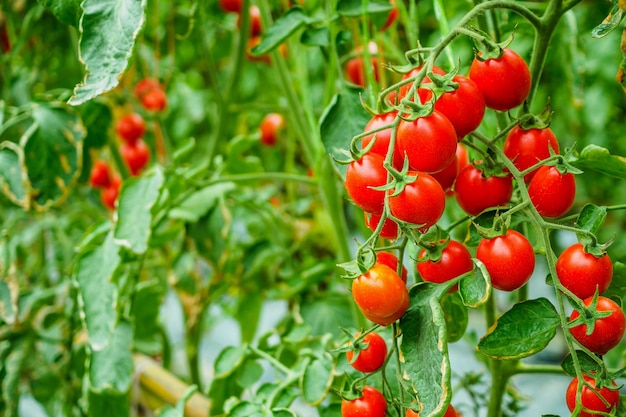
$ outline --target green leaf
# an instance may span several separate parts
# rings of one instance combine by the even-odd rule
[[[227,417],[265,417],[262,406],[258,404],[247,401],[242,401],[235,406],[228,412]]]
[[[342,151],[349,149],[353,137],[359,134],[363,133],[365,127],[371,118],[371,115],[361,106],[360,95],[363,89],[346,86],[341,93],[335,95],[321,117],[320,126],[321,136],[326,152],[338,160],[345,159],[346,155]],[[344,180],[345,178],[346,165],[334,164]]]
[[[23,150],[19,146],[12,142],[5,141],[0,144],[0,186],[3,193],[8,198],[14,203],[23,208],[28,208],[29,202],[27,195],[28,180],[26,172],[22,169],[24,158]]]
[[[132,311],[131,315],[134,319],[134,348],[139,351],[149,355],[162,352],[162,341],[161,330],[159,322],[159,312],[163,301],[164,293],[163,289],[158,280],[150,280],[152,281],[141,282],[136,286],[132,305]]]
[[[626,158],[621,156],[611,155],[608,149],[592,144],[587,146],[581,151],[579,156],[571,163],[575,166],[584,169],[590,169],[608,176],[620,179],[626,178]]]
[[[237,380],[238,384],[244,388],[250,387],[260,379],[263,373],[263,368],[257,361],[253,360],[246,360],[244,365],[240,367],[238,371]]]
[[[0,397],[5,404],[3,404],[7,409],[9,417],[18,416],[18,404],[20,397],[20,383],[23,368],[29,359],[33,349],[33,344],[31,339],[22,338],[13,343],[10,351],[4,360],[0,368],[3,372],[0,388]]]
[[[241,335],[243,343],[248,343],[252,341],[256,333],[264,299],[262,291],[252,291],[241,296],[235,317],[240,325]]]
[[[409,394],[417,399],[422,408],[421,416],[443,415],[451,396],[451,371],[448,350],[446,324],[443,310],[439,302],[448,289],[444,286],[428,283],[421,283],[412,287],[410,291],[410,306],[400,320],[400,326],[403,336],[400,348],[402,356],[405,360],[403,385]]]
[[[192,223],[198,222],[200,218],[206,215],[217,203],[221,197],[236,189],[235,183],[230,182],[225,182],[212,185],[204,188],[196,192],[184,201],[178,206],[169,211],[169,218],[183,220]]]
[[[610,284],[608,288],[602,295],[605,297],[612,298],[617,297],[623,300],[626,300],[626,264],[619,262],[614,262],[613,267],[613,275]]]
[[[79,44],[80,59],[86,66],[86,75],[84,81],[75,87],[74,94],[68,102],[72,105],[78,105],[88,101],[101,94],[109,91],[118,85],[122,74],[126,68],[129,60],[132,55],[135,41],[144,23],[145,17],[143,13],[148,0],[86,0],[82,2],[83,16],[81,20],[80,29],[81,34]]]
[[[148,248],[148,243],[152,230],[151,226],[153,217],[151,213],[153,207],[159,197],[164,178],[161,168],[157,168],[145,176],[132,178],[124,181],[120,194],[117,211],[118,211],[118,221],[115,230],[115,237],[116,243],[129,249],[136,254],[144,254]]]
[[[91,353],[91,359],[89,363],[89,379],[91,388],[93,392],[101,392],[106,391],[120,393],[126,393],[131,386],[133,374],[133,361],[132,352],[133,332],[131,324],[126,321],[120,321],[114,331],[110,341],[102,350],[93,350]]]
[[[215,378],[224,378],[232,374],[243,363],[247,353],[247,345],[242,345],[240,346],[229,346],[223,349],[216,358],[214,366]]]
[[[388,13],[395,7],[387,0],[368,0],[365,8],[363,2],[360,0],[339,0],[337,7],[338,14],[345,17],[359,17],[365,14]]]
[[[274,408],[272,410],[274,417],[299,417],[294,412],[286,408]]]
[[[338,294],[329,294],[325,297],[317,297],[303,301],[301,305],[301,313],[304,321],[310,325],[312,335],[319,336],[330,333],[337,337],[341,335],[341,327],[347,328],[354,325],[355,319],[350,306],[348,298],[344,295]]]
[[[491,293],[491,284],[488,272],[482,262],[476,259],[473,260],[476,266],[473,274],[466,276],[459,281],[459,293],[463,302],[467,307],[474,308],[478,307],[487,301]]]
[[[302,44],[310,46],[326,47],[330,46],[330,31],[328,27],[322,27],[318,28],[308,28],[303,32],[300,40]]]
[[[198,390],[198,387],[195,385],[191,385],[185,392],[181,398],[177,402],[175,408],[168,406],[164,407],[157,413],[157,417],[185,417],[185,405],[190,399]]]
[[[81,0],[38,0],[39,3],[50,10],[59,21],[71,26],[78,27],[79,19],[82,12],[80,6]]]
[[[500,360],[509,359],[518,359],[530,356],[544,349],[556,334],[556,330],[560,325],[559,315],[553,305],[545,297],[533,300],[528,300],[517,304],[498,318],[495,324],[479,342],[477,349],[486,356]]]
[[[579,228],[590,232],[596,234],[600,229],[604,223],[607,215],[607,208],[603,206],[597,206],[588,202],[583,208],[579,214],[577,219],[576,224]]]
[[[327,396],[333,381],[333,375],[335,367],[333,359],[328,353],[312,360],[305,369],[300,382],[300,386],[303,394],[303,398],[306,403],[311,406],[318,406]]]
[[[1,267],[0,270],[0,274],[2,274],[0,278],[0,320],[7,324],[11,325],[14,324],[17,316],[18,309],[19,285],[16,277],[14,276],[4,275]],[[2,261],[0,261],[0,266],[2,266]]]
[[[119,248],[115,242],[110,231],[103,244],[78,256],[75,278],[78,285],[81,313],[87,332],[91,346],[96,350],[100,350],[106,346],[114,331],[117,318],[116,308],[117,304],[117,288],[111,281],[112,276],[120,263]]]
[[[118,417],[129,417],[131,408],[129,403],[129,399],[126,393],[122,394],[112,391],[107,390],[98,392],[90,389],[88,392],[88,400],[87,417],[109,417],[113,416]]]
[[[469,323],[469,317],[467,308],[463,303],[462,299],[458,292],[445,294],[442,298],[442,307],[444,311],[447,333],[447,337],[448,343],[452,343],[461,339],[465,333],[466,330]]]
[[[107,105],[98,101],[94,100],[85,103],[77,108],[80,113],[82,120],[87,132],[85,140],[85,149],[94,148],[99,149],[106,145],[109,133],[109,129],[113,122],[113,116],[111,108]]]
[[[614,6],[609,14],[601,24],[595,27],[592,31],[592,36],[595,38],[601,38],[606,36],[613,30],[618,27],[624,17],[624,11],[620,9],[619,5],[614,5]]]
[[[598,364],[595,360],[583,351],[576,351],[578,362],[580,365],[581,369],[584,374],[588,374],[597,373],[601,372],[602,366]],[[565,373],[573,377],[576,376],[576,370],[574,365],[574,361],[570,352],[562,361],[561,366]]]
[[[294,6],[278,19],[267,30],[263,36],[261,42],[251,50],[251,54],[255,56],[263,56],[270,52],[276,48],[300,28],[310,23],[311,19],[303,12],[302,8],[298,6]]]
[[[300,391],[292,385],[287,387],[279,385],[278,383],[263,383],[256,392],[256,398],[260,401],[266,402],[270,398],[274,399],[273,405],[279,409],[288,407],[292,404],[294,400],[300,396]]]

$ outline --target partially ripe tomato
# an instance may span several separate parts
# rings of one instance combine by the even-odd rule
[[[242,8],[243,1],[241,0],[219,0],[219,3],[222,9],[226,12],[231,12],[240,13]]]
[[[500,58],[487,59],[483,61],[478,57],[475,58],[471,65],[469,73],[469,78],[475,82],[484,97],[486,106],[492,109],[502,111],[507,111],[521,105],[526,99],[529,94],[531,86],[531,76],[529,68],[524,59],[511,49],[506,48]]]
[[[560,283],[574,294],[581,299],[585,299],[594,295],[596,289],[600,295],[608,288],[611,282],[613,274],[613,267],[612,262],[608,254],[598,257],[585,252],[583,245],[579,243],[575,243],[564,250],[558,258],[556,264],[556,269],[557,277]]]
[[[380,155],[373,153],[367,153],[360,159],[352,162],[348,165],[344,184],[349,196],[356,205],[365,211],[371,213],[382,213],[384,206],[385,191],[373,190],[372,187],[378,187],[387,184],[387,171],[384,167],[384,158]]]
[[[580,412],[579,417],[599,417],[601,415],[593,412],[600,412],[609,413],[618,407],[620,400],[620,393],[615,382],[612,383],[612,388],[607,387],[597,388],[594,379],[587,375],[583,375],[584,380],[592,386],[590,387],[583,385],[581,393],[581,400],[582,406],[591,412],[584,411]],[[570,383],[566,391],[566,403],[571,413],[576,407],[576,396],[579,380],[577,376]]]
[[[120,152],[122,157],[126,163],[132,175],[138,175],[141,171],[149,162],[151,155],[150,149],[143,140],[138,140],[133,144],[123,143],[120,148]]]
[[[427,260],[423,260],[426,255],[426,250],[421,250],[417,264],[417,269],[424,282],[443,283],[462,275],[473,270],[474,266],[470,252],[462,243],[454,240],[450,240],[445,248],[442,250],[441,257],[438,261]],[[453,290],[457,289],[456,285]]]
[[[359,399],[351,400],[342,399],[341,412],[342,417],[385,417],[387,406],[386,400],[383,394],[375,388],[370,386],[365,386],[362,391],[362,395]]]
[[[109,165],[105,161],[101,160],[97,160],[93,165],[90,174],[90,186],[97,188],[104,188],[108,186],[111,182],[111,174]]]
[[[490,275],[492,286],[497,289],[504,291],[513,291],[523,286],[531,278],[535,265],[535,257],[533,247],[525,236],[515,230],[509,229],[505,235],[496,237],[489,239],[482,239],[479,244],[477,249],[476,256],[485,266]]]
[[[351,350],[346,352],[346,357],[353,368],[361,372],[367,373],[376,371],[382,367],[387,355],[387,347],[383,338],[378,333],[372,332],[364,336],[361,343],[368,345],[359,351],[357,358],[353,361],[355,351]],[[355,338],[359,337],[361,333],[356,333]]]
[[[352,294],[356,304],[367,319],[382,326],[386,326],[398,320],[404,313],[408,307],[409,303],[409,298],[408,291],[405,284],[395,271],[383,264],[376,264],[365,273],[352,281]]]
[[[583,324],[570,328],[571,334],[580,344],[596,354],[603,355],[618,345],[623,338],[626,328],[626,319],[620,306],[610,299],[605,297],[598,296],[596,310],[599,312],[610,312],[610,315],[596,320],[592,332],[588,335],[588,326]],[[580,316],[579,311],[574,310],[570,317],[570,323]],[[590,306],[593,300],[592,296],[583,301],[586,306]]]
[[[567,213],[572,206],[574,202],[576,194],[576,185],[574,175],[570,173],[561,174],[555,166],[542,166],[533,177],[529,184],[528,191],[533,205],[542,217],[551,218],[555,218],[560,217]]]
[[[456,411],[452,405],[450,404],[447,409],[446,412],[443,417],[460,417],[460,416]],[[419,417],[419,413],[417,413],[411,410],[412,409],[407,409],[406,416],[407,417]]]
[[[509,204],[513,190],[513,183],[510,175],[485,177],[481,171],[474,165],[470,164],[461,170],[458,174],[454,186],[456,198],[459,205],[466,213],[476,216],[489,207],[505,206]]]
[[[363,57],[357,56],[347,61],[345,65],[345,71],[347,79],[354,84],[363,87],[366,85],[366,77],[365,62]],[[379,79],[379,63],[377,57],[371,57],[370,59],[374,79],[377,83]]]
[[[276,144],[278,134],[281,129],[285,127],[285,122],[283,116],[278,113],[268,113],[262,120],[260,125],[261,139],[261,143],[268,146],[272,146]]]
[[[533,128],[528,130],[524,130],[518,125],[513,128],[508,134],[503,146],[503,150],[506,156],[511,160],[518,170],[523,171],[550,156],[550,147],[556,155],[560,152],[558,141],[556,137],[550,128],[539,129]],[[525,175],[524,180],[528,183],[532,178],[536,170]]]
[[[384,264],[390,267],[394,271],[398,272],[398,265],[399,261],[397,257],[391,253],[385,251],[381,251],[376,253],[376,263]],[[408,272],[405,266],[403,264],[400,277],[406,284],[407,280]]]
[[[441,217],[445,208],[445,194],[441,186],[431,175],[422,172],[410,171],[406,175],[418,177],[415,181],[405,185],[404,189],[397,195],[393,196],[395,190],[391,190],[388,200],[389,208],[393,216],[402,221],[419,226],[420,230],[426,230],[435,224]]]
[[[122,183],[122,181],[119,175],[114,175],[109,184],[101,190],[101,200],[104,205],[111,210],[115,209],[115,204],[119,195],[120,188]]]
[[[379,236],[383,238],[392,240],[398,238],[399,229],[397,223],[390,218],[386,218],[381,229]],[[370,213],[364,212],[365,220],[365,224],[372,232],[376,230],[380,222],[381,216],[382,218],[382,213]]]
[[[362,142],[362,149],[366,148],[374,138],[376,138],[374,144],[369,152],[372,152],[380,155],[386,157],[391,139],[392,131],[391,127],[383,130],[367,136],[363,137]],[[393,111],[388,113],[373,116],[365,127],[364,132],[372,131],[393,122],[397,116],[397,112]],[[403,164],[403,157],[399,151],[394,150],[393,165],[396,169],[401,169]]]
[[[142,116],[137,113],[130,113],[120,118],[116,124],[115,131],[126,143],[134,143],[144,135],[146,131],[146,125]]]

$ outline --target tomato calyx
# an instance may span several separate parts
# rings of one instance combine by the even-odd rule
[[[533,114],[527,111],[528,109],[528,104],[526,101],[523,105],[524,110],[525,114],[520,117],[519,122],[519,127],[524,130],[537,129],[543,129],[548,128],[551,124],[553,112],[551,109],[551,104],[549,98],[545,108],[538,114]]]
[[[418,243],[421,248],[424,249],[423,255],[418,257],[417,262],[424,262],[428,261],[437,262],[441,260],[443,251],[448,245],[451,240],[451,238],[447,232],[442,230],[437,226],[430,231],[426,233]]]
[[[577,303],[576,301],[577,307],[576,309],[580,315],[568,323],[568,327],[571,328],[581,325],[586,325],[586,335],[588,336],[592,334],[595,328],[596,321],[600,319],[608,317],[614,313],[611,311],[601,311],[597,310],[599,297],[597,290],[588,306],[583,302]]]
[[[500,59],[503,55],[505,50],[512,42],[514,38],[514,33],[510,37],[499,43],[494,42],[491,38],[490,35],[478,28],[473,26],[469,26],[468,29],[476,35],[472,37],[475,50],[475,57],[480,61],[487,61],[491,59]]]

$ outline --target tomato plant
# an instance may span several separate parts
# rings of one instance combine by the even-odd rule
[[[93,165],[90,174],[90,178],[89,182],[92,187],[103,188],[107,187],[111,182],[111,174],[109,165],[105,161],[101,160],[97,160]]]
[[[598,388],[595,381],[591,376],[583,375],[585,383],[582,387],[581,396],[581,405],[588,411],[581,411],[578,415],[581,417],[592,417],[601,415],[593,412],[602,412],[606,413],[610,412],[616,408],[620,401],[620,395],[614,382],[610,388],[606,386]],[[577,400],[576,400],[579,382],[579,378],[575,377],[568,386],[566,392],[566,399],[567,405],[570,411],[574,411],[576,408]]]
[[[143,137],[146,131],[146,125],[142,116],[137,113],[130,113],[120,118],[117,123],[115,129],[119,137],[129,144],[133,144],[137,142],[137,140]]]
[[[421,251],[418,259],[417,268],[423,280],[428,282],[441,283],[451,280],[473,270],[474,266],[470,252],[462,243],[454,240],[450,240],[443,249],[439,257],[435,259],[428,259],[426,249]]]
[[[387,404],[385,398],[382,393],[375,388],[370,386],[365,386],[362,391],[362,395],[358,398],[353,400],[342,400],[341,413],[342,417],[356,417],[361,416],[382,417],[386,416]]]
[[[626,320],[622,308],[609,298],[599,296],[595,303],[592,297],[583,300],[584,304],[588,307],[594,303],[597,313],[604,312],[610,313],[607,316],[593,321],[593,327],[582,324],[571,327],[570,331],[577,341],[592,352],[603,355],[613,348],[618,345],[624,335],[626,328]],[[571,323],[580,316],[580,311],[574,310],[569,318]]]
[[[120,148],[120,152],[132,175],[136,175],[140,173],[142,169],[144,169],[150,160],[151,156],[151,151],[147,144],[142,140],[138,140],[133,143],[123,143]]]
[[[383,211],[385,191],[375,189],[375,187],[381,187],[387,183],[387,172],[383,166],[384,160],[382,156],[374,153],[364,154],[361,159],[354,161],[349,164],[346,172],[345,187],[349,196],[357,206],[369,213],[380,213]]]
[[[534,128],[524,129],[517,125],[508,133],[503,146],[503,150],[505,154],[514,164],[518,170],[523,171],[546,159],[551,156],[550,149],[557,155],[560,151],[559,144],[557,138],[549,127],[541,129]],[[537,170],[533,170],[524,176],[525,181],[529,182]]]
[[[346,352],[346,356],[352,367],[361,372],[367,373],[376,371],[382,367],[387,355],[387,346],[385,340],[377,333],[373,332],[365,335],[361,340],[361,348],[359,349],[356,358],[354,349]],[[354,338],[359,338],[360,334],[356,334]]]
[[[404,313],[408,307],[409,298],[407,288],[399,275],[385,264],[377,264],[353,281],[352,286],[352,295],[356,304],[364,315],[373,322],[383,326],[387,326],[399,319]]]
[[[389,207],[392,215],[402,221],[416,225],[425,230],[434,225],[441,217],[445,208],[445,195],[441,186],[431,175],[422,172],[408,171],[409,178],[415,179],[404,185],[401,191],[396,196],[396,190],[388,197]]]

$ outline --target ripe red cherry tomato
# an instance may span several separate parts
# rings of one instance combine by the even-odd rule
[[[219,3],[222,9],[226,12],[231,12],[240,13],[242,8],[243,1],[241,0],[220,0]]]
[[[469,73],[469,78],[475,82],[484,97],[486,105],[489,108],[501,111],[507,111],[521,105],[525,100],[530,92],[531,84],[531,75],[525,60],[512,50],[506,48],[500,58],[481,61],[478,57],[473,60]]]
[[[408,158],[410,169],[430,173],[439,172],[449,165],[454,158],[457,145],[457,137],[453,124],[443,115],[436,110],[428,116],[419,118],[411,122],[400,120],[397,130],[396,147],[403,159],[405,154]]]
[[[160,88],[154,89],[148,92],[142,97],[141,102],[144,108],[149,111],[159,112],[164,110],[167,106],[167,97],[164,91]]]
[[[434,179],[441,185],[442,189],[446,192],[450,190],[454,184],[455,181],[458,174],[458,162],[456,154],[449,165],[442,170],[436,173],[431,174]]]
[[[583,300],[594,295],[596,288],[600,295],[609,287],[613,274],[613,267],[612,262],[608,254],[598,257],[585,252],[583,245],[577,243],[564,250],[558,258],[556,264],[556,271],[559,282],[578,297]]]
[[[137,113],[130,113],[120,118],[117,123],[115,129],[117,134],[126,142],[133,144],[145,134],[146,128],[145,122],[142,116]]]
[[[262,120],[260,125],[261,137],[261,143],[268,146],[272,146],[276,144],[277,138],[279,131],[283,128],[285,124],[284,119],[282,115],[277,113],[268,113]]]
[[[366,86],[366,78],[364,58],[360,56],[358,56],[351,59],[346,62],[345,67],[346,76],[352,83],[362,87]],[[379,79],[379,63],[377,57],[370,57],[374,79],[377,83]]]
[[[106,187],[101,190],[101,200],[104,205],[111,210],[115,209],[115,204],[119,195],[120,188],[122,183],[122,181],[119,175],[114,175],[110,183]]]
[[[476,130],[482,121],[485,111],[485,101],[481,92],[474,81],[462,75],[456,75],[452,80],[460,85],[458,89],[442,94],[436,101],[434,108],[448,118],[454,127],[457,135],[459,139]]]
[[[141,171],[148,163],[150,159],[151,153],[149,148],[143,140],[138,140],[133,144],[123,143],[120,148],[120,152],[132,175],[138,175]]]
[[[504,143],[503,150],[506,156],[512,161],[516,168],[522,171],[549,157],[551,148],[556,155],[560,151],[557,138],[550,128],[538,129],[533,128],[528,130],[524,130],[519,126],[515,126],[509,133]],[[536,170],[527,173],[524,178],[527,183],[531,180]]]
[[[134,90],[135,96],[140,100],[149,92],[155,89],[159,89],[161,88],[160,84],[158,80],[153,78],[144,78],[137,83]]]
[[[582,406],[589,410],[593,411],[609,413],[619,405],[620,399],[620,394],[614,381],[612,385],[616,389],[611,389],[607,387],[597,388],[595,381],[591,376],[583,375],[584,380],[590,384],[594,389],[587,386],[583,385],[581,393],[581,400]],[[576,396],[579,378],[575,377],[570,383],[566,391],[566,403],[570,412],[574,410],[576,406]],[[579,417],[599,417],[599,414],[583,411],[579,413]],[[608,405],[606,405],[602,399],[603,397]],[[598,393],[596,394],[595,389]]]
[[[362,149],[366,148],[375,136],[377,138],[369,152],[372,152],[380,155],[384,157],[386,156],[391,138],[392,131],[391,127],[367,136],[363,137],[362,142]],[[392,123],[396,117],[397,112],[393,111],[388,113],[373,116],[365,127],[364,132],[370,131]],[[394,150],[393,165],[396,169],[401,169],[403,164],[403,157],[399,151]]]
[[[483,262],[490,276],[492,285],[495,288],[504,291],[513,291],[523,286],[530,278],[534,270],[535,264],[535,257],[533,247],[525,236],[515,230],[509,229],[505,235],[489,239],[482,239],[477,248],[476,257]]]
[[[432,95],[431,90],[424,88],[418,88],[418,92],[420,97],[420,101],[423,103],[431,99]],[[401,87],[399,90],[398,98],[402,99],[406,97],[412,87],[413,83],[409,83]],[[403,75],[402,79],[405,80],[416,76],[423,67],[418,67],[413,69],[409,72]],[[432,66],[432,73],[441,75],[445,75],[445,71],[440,68],[436,66]],[[432,82],[428,76],[425,76],[420,85],[426,85]]]
[[[365,317],[371,321],[382,326],[386,326],[398,320],[404,313],[408,307],[409,303],[409,298],[408,291],[404,283],[397,273],[386,265],[382,264],[375,264],[369,271],[355,279],[352,284],[352,294],[355,302]]]
[[[611,312],[611,315],[596,320],[592,333],[587,335],[588,329],[584,323],[569,329],[573,336],[580,344],[596,354],[603,355],[619,344],[626,330],[626,319],[620,306],[610,299],[605,297],[599,296],[597,302],[596,310],[599,312]],[[570,323],[581,315],[578,311],[574,310],[570,317]],[[583,301],[586,306],[589,306],[593,300],[592,296]]]
[[[348,166],[344,185],[350,197],[356,205],[365,211],[371,213],[382,213],[384,206],[384,200],[385,192],[371,189],[373,187],[384,186],[387,182],[387,171],[384,167],[384,158],[380,155],[373,153],[367,153],[359,160],[351,162]]]
[[[388,200],[390,210],[392,215],[398,219],[411,224],[420,226],[420,230],[426,230],[435,224],[441,217],[445,208],[445,194],[439,183],[430,175],[425,173],[413,171],[409,171],[406,175],[418,177],[415,181],[405,186],[401,193],[395,196],[391,194]]]
[[[451,239],[442,251],[441,258],[436,262],[431,260],[419,261],[425,258],[426,254],[426,250],[421,251],[418,259],[417,268],[420,275],[425,282],[443,283],[473,270],[474,266],[472,261],[472,257],[468,249],[461,243]],[[456,285],[453,290],[457,289]]]
[[[391,218],[386,218],[381,229],[379,236],[383,238],[392,240],[397,238],[399,232],[397,223],[390,219]],[[366,225],[371,231],[375,231],[380,221],[382,213],[370,213],[364,212]]]
[[[352,350],[346,352],[346,356],[352,367],[361,372],[367,373],[376,371],[381,368],[387,355],[387,347],[383,338],[378,333],[372,332],[365,335],[361,341],[368,346],[360,350],[356,359],[353,362],[354,351]],[[356,333],[355,338],[359,337],[361,333]]]
[[[383,394],[375,388],[370,386],[365,386],[362,391],[362,396],[359,398],[351,401],[344,399],[342,400],[341,411],[342,417],[385,417],[387,406],[386,400]]]
[[[555,218],[563,216],[572,206],[574,202],[576,193],[576,185],[574,175],[570,173],[561,174],[555,166],[542,166],[533,177],[529,184],[528,191],[533,205],[541,216],[548,218]]]
[[[459,417],[459,415],[451,404],[447,408],[446,412],[443,417]],[[407,409],[406,416],[407,417],[419,417],[419,414],[415,412],[410,409]]]
[[[513,190],[512,178],[509,176],[501,177],[497,176],[485,177],[481,171],[471,164],[461,170],[458,174],[455,183],[455,193],[458,204],[468,214],[475,216],[479,214],[487,208],[499,206],[506,206],[510,201]]]
[[[393,270],[397,272],[398,270],[398,258],[390,252],[382,251],[376,253],[376,263],[383,264],[389,266]],[[403,264],[402,268],[402,272],[400,276],[404,283],[406,283],[407,279],[408,272],[405,266]]]
[[[99,188],[104,188],[108,186],[111,182],[111,178],[110,167],[105,161],[101,160],[97,160],[93,165],[90,174],[90,183],[92,187]]]

